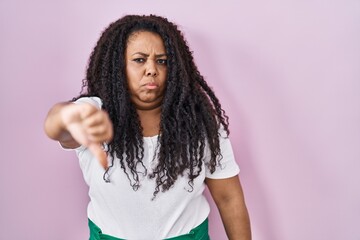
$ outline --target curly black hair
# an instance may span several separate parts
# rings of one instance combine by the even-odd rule
[[[112,23],[104,30],[90,57],[83,86],[87,91],[76,98],[84,96],[97,96],[103,100],[103,109],[108,112],[114,127],[114,139],[109,143],[108,153],[112,158],[112,164],[109,168],[113,167],[115,156],[119,159],[121,167],[128,178],[134,190],[138,189],[140,183],[137,168],[139,164],[145,169],[142,159],[144,155],[142,127],[135,108],[131,101],[125,73],[125,51],[129,37],[135,32],[146,31],[158,34],[163,40],[167,56],[167,72],[166,87],[161,109],[160,132],[158,139],[158,155],[153,157],[158,158],[158,164],[149,176],[156,180],[156,187],[153,194],[154,198],[160,191],[165,192],[171,188],[179,176],[187,175],[189,184],[192,188],[194,179],[198,177],[203,167],[206,143],[211,151],[209,164],[207,166],[212,174],[221,158],[219,142],[219,128],[223,127],[228,136],[229,132],[228,119],[219,101],[198,70],[194,62],[192,54],[184,37],[176,25],[163,17],[152,15],[147,16],[127,15]],[[107,180],[108,169],[103,176]]]

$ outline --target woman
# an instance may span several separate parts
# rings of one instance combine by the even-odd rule
[[[60,142],[64,148],[75,149],[80,161],[80,165],[89,188],[90,202],[88,208],[90,239],[209,239],[207,218],[210,210],[209,205],[202,192],[207,184],[219,210],[229,239],[251,239],[249,219],[238,175],[239,169],[235,161],[229,139],[228,120],[217,98],[198,71],[184,37],[174,24],[164,18],[152,15],[148,16],[129,15],[124,17],[113,23],[104,31],[91,55],[84,84],[86,92],[69,103],[58,103],[50,110],[45,122],[45,131],[49,137]]]

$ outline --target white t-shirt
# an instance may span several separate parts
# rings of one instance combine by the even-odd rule
[[[110,168],[108,177],[111,182],[107,183],[103,179],[104,169],[87,148],[80,146],[76,151],[85,180],[89,187],[90,202],[88,206],[88,216],[105,234],[120,238],[135,240],[164,239],[188,233],[207,218],[210,210],[209,204],[203,194],[205,187],[204,178],[221,179],[236,176],[239,172],[239,168],[234,158],[233,152],[230,141],[226,136],[225,132],[221,132],[220,145],[222,157],[221,165],[217,166],[213,175],[203,163],[202,173],[194,180],[193,190],[188,183],[188,178],[179,176],[172,188],[165,192],[160,192],[152,201],[154,191],[156,186],[155,179],[149,179],[148,176],[156,165],[157,159],[153,160],[158,136],[150,137],[144,137],[144,157],[142,161],[148,171],[148,175],[144,176],[140,173],[140,187],[136,192],[131,188],[129,180],[121,167],[118,159],[114,159],[114,166]],[[77,99],[76,103],[91,103],[100,109],[102,105],[101,99],[95,97]],[[205,162],[209,160],[210,150],[206,147],[206,157]],[[143,168],[139,167],[140,172],[144,172]]]

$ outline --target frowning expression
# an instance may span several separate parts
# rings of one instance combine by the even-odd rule
[[[148,110],[159,107],[161,105],[164,94],[166,84],[167,72],[167,59],[166,52],[162,38],[156,33],[145,31],[138,31],[129,36],[125,53],[126,71],[126,75],[131,98],[132,101],[137,109],[142,110]]]

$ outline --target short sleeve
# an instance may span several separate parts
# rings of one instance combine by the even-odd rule
[[[87,103],[92,105],[98,108],[99,109],[103,108],[102,107],[102,100],[98,97],[82,97],[73,102],[76,104]]]
[[[220,157],[220,162],[217,162],[215,172],[211,173],[209,168],[207,166],[205,167],[206,171],[206,176],[207,178],[216,179],[220,179],[229,178],[237,175],[240,171],[240,169],[235,159],[230,139],[227,137],[226,132],[222,129],[219,130],[219,135],[220,149],[222,157]],[[208,147],[207,152],[208,150],[207,155],[205,161],[206,164],[209,161],[210,157],[210,151]]]

